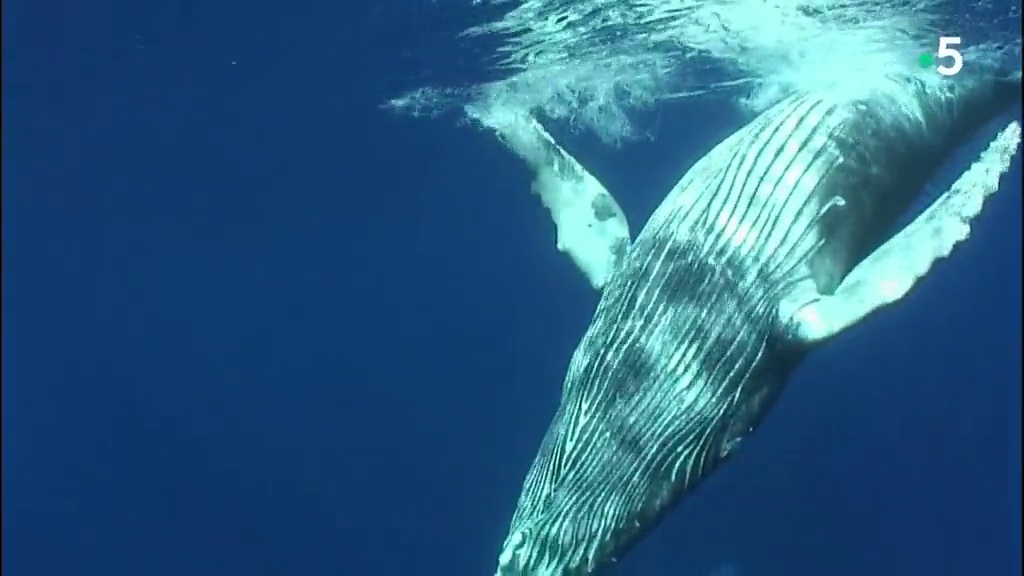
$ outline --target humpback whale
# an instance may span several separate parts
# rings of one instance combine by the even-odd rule
[[[765,417],[798,364],[813,349],[876,310],[903,297],[932,265],[966,237],[985,197],[995,191],[1020,143],[1020,125],[1011,121],[949,189],[900,231],[891,229],[954,149],[1020,100],[1020,81],[964,74],[937,82],[910,76],[888,76],[863,83],[854,91],[825,90],[789,95],[724,140],[693,165],[660,204],[606,280],[595,315],[570,360],[559,405],[528,472],[498,559],[497,576],[572,576],[596,573],[642,538],[670,508],[724,462]]]

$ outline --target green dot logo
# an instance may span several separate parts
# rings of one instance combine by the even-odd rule
[[[920,55],[919,60],[920,67],[925,69],[933,66],[934,60],[933,55],[929,53],[924,53]]]

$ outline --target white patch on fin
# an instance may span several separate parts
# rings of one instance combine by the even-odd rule
[[[536,119],[525,113],[496,108],[486,110],[470,110],[470,116],[495,131],[502,142],[525,161],[536,172],[532,188],[549,211],[557,232],[557,249],[569,256],[595,289],[602,289],[624,256],[631,240],[626,217],[614,198],[601,183],[574,158],[558,144]]]
[[[1006,173],[1021,141],[1021,126],[1014,121],[999,133],[971,166],[943,194],[912,222],[857,265],[841,283],[833,295],[815,294],[809,302],[796,310],[791,318],[799,339],[811,343],[822,341],[853,325],[872,312],[905,296],[918,280],[924,276],[935,262],[949,255],[955,246],[969,236],[970,221],[979,214],[986,198],[998,189],[1001,176]],[[810,293],[809,286],[800,286],[796,292]]]

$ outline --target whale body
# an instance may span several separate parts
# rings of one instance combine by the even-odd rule
[[[569,576],[595,573],[626,551],[676,503],[720,465],[762,420],[807,352],[875,310],[902,297],[930,266],[965,238],[985,196],[994,192],[1021,140],[1016,122],[999,134],[980,161],[909,225],[894,235],[892,228],[956,146],[1019,101],[1020,80],[960,76],[935,83],[909,77],[885,77],[855,94],[826,91],[785,98],[714,148],[688,171],[652,215],[609,278],[590,325],[571,358],[559,406],[528,473],[498,560],[497,576]]]

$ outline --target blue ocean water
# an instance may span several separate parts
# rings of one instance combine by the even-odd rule
[[[434,3],[349,6],[345,3],[17,1],[3,5],[3,571],[10,576],[397,575],[491,575],[521,481],[556,404],[566,364],[597,300],[582,278],[553,248],[551,225],[529,190],[529,174],[491,137],[449,120],[419,121],[387,114],[378,105],[417,83],[426,62],[444,60],[449,77],[473,56],[434,43],[460,27],[458,10]],[[970,241],[934,271],[909,300],[873,318],[810,358],[758,435],[613,572],[629,576],[1008,575],[1021,574],[1021,186],[1019,156],[1012,174],[984,212]],[[655,138],[611,152],[582,136],[564,135],[568,144],[618,196],[633,222],[640,223],[695,155],[739,125],[728,108],[710,101],[665,108],[650,119]]]

